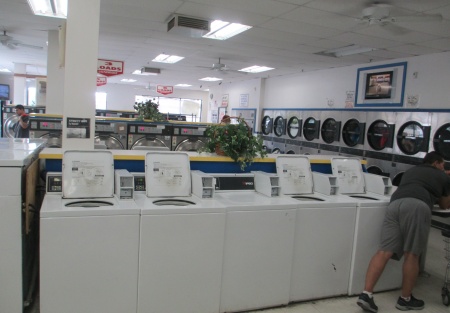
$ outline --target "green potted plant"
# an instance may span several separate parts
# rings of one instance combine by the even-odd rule
[[[159,112],[159,104],[156,103],[151,100],[149,100],[145,102],[135,103],[134,108],[135,110],[138,114],[137,120],[142,121],[145,119],[147,120],[158,121],[164,121],[166,120],[164,115],[163,114]]]
[[[252,135],[251,130],[243,118],[232,117],[231,119],[236,121],[236,123],[222,123],[208,126],[206,130],[206,135],[208,136],[209,140],[202,150],[199,152],[214,152],[219,155],[227,156],[239,163],[242,171],[258,157],[264,158],[267,154],[267,153],[263,146],[262,137],[257,137]]]

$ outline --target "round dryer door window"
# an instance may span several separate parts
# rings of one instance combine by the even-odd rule
[[[3,137],[12,138],[14,138],[14,129],[16,125],[19,121],[19,116],[16,115],[12,115],[5,120],[3,124]]]
[[[330,144],[334,142],[336,137],[337,131],[338,131],[337,126],[336,120],[332,118],[327,118],[323,123],[321,130],[321,134],[322,138],[325,142]]]
[[[197,151],[205,146],[205,143],[202,141],[198,139],[193,138],[189,138],[182,141],[176,146],[174,150],[177,151]]]
[[[316,137],[317,130],[318,126],[318,122],[315,118],[311,117],[310,117],[306,119],[303,128],[303,133],[306,140],[311,141],[315,139]]]
[[[289,137],[293,139],[301,135],[300,131],[301,129],[301,121],[296,117],[291,117],[288,122],[287,125],[287,133]]]
[[[60,148],[62,147],[62,143],[61,134],[52,133],[48,133],[48,134],[43,135],[39,138],[47,140],[46,145],[46,147],[51,148]]]
[[[342,137],[345,144],[350,147],[356,146],[360,141],[361,137],[363,136],[359,121],[355,119],[350,119],[344,124],[342,132]]]
[[[450,160],[450,123],[449,123],[442,125],[436,132],[434,136],[433,141],[434,150],[444,157],[445,160]]]
[[[106,149],[111,149],[122,150],[125,148],[124,147],[120,141],[116,138],[112,136],[106,135],[99,135],[94,138],[94,142],[100,144],[104,144],[106,147]]]
[[[161,139],[160,139],[153,137],[146,136],[139,139],[132,145],[131,150],[158,150],[159,147],[162,151],[166,150],[170,150]]]
[[[422,125],[417,122],[411,121],[413,122],[408,122],[402,125],[398,132],[397,137],[397,143],[400,150],[404,153],[408,155],[413,155],[421,151],[423,145],[425,141],[424,130]]]
[[[272,118],[268,116],[264,116],[264,117],[262,121],[262,132],[264,135],[268,135],[272,132],[273,128],[273,122]]]
[[[277,137],[278,137],[282,136],[285,132],[285,120],[283,117],[279,116],[276,119],[275,117],[274,128],[274,132]]]
[[[368,142],[371,147],[375,150],[383,150],[386,146],[388,142],[389,138],[389,126],[385,121],[381,120],[377,120],[371,124],[368,130],[367,137]]]

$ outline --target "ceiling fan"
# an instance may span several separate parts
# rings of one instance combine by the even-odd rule
[[[205,68],[226,74],[228,72],[237,72],[242,74],[246,74],[245,72],[241,72],[236,70],[233,70],[225,64],[223,63],[221,63],[221,58],[219,58],[217,63],[213,63],[211,67],[197,66],[200,67]]]
[[[12,37],[6,34],[6,29],[5,31],[4,29],[3,34],[0,35],[0,40],[1,44],[11,49],[15,49],[19,47],[23,47],[41,50],[43,49],[43,47],[34,45],[26,44],[25,44],[20,41],[16,40]]]
[[[391,11],[392,5],[385,3],[376,1],[372,3],[368,6],[362,10],[362,17],[356,19],[361,23],[366,24],[370,26],[374,25],[378,25],[385,28],[389,31],[400,34],[405,33],[409,31],[407,28],[400,26],[396,23],[426,22],[442,21],[442,15],[438,14],[429,14],[401,15],[397,16],[391,15]]]

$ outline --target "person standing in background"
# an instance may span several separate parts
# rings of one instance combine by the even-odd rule
[[[29,122],[29,116],[25,113],[25,109],[24,106],[19,104],[15,106],[15,111],[18,116],[19,116],[19,120],[17,124],[15,125],[14,130],[14,138],[29,138],[29,131],[30,127]]]
[[[404,257],[402,273],[403,276],[401,294],[396,303],[396,308],[403,311],[424,309],[425,302],[416,298],[412,294],[419,272],[419,257],[426,249],[431,223],[431,210],[437,202],[441,209],[449,209],[450,203],[450,177],[445,174],[449,173],[444,170],[444,158],[434,151],[428,153],[423,160],[423,164],[415,166],[405,172],[398,188],[392,195],[385,216],[381,233],[381,242],[378,250],[370,261],[366,274],[364,291],[358,296],[357,304],[365,311],[376,313],[378,309],[373,298],[373,290],[387,263],[391,258],[397,261]]]

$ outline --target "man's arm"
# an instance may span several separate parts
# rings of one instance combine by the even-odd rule
[[[439,200],[439,207],[444,210],[450,209],[450,196],[442,196]]]

